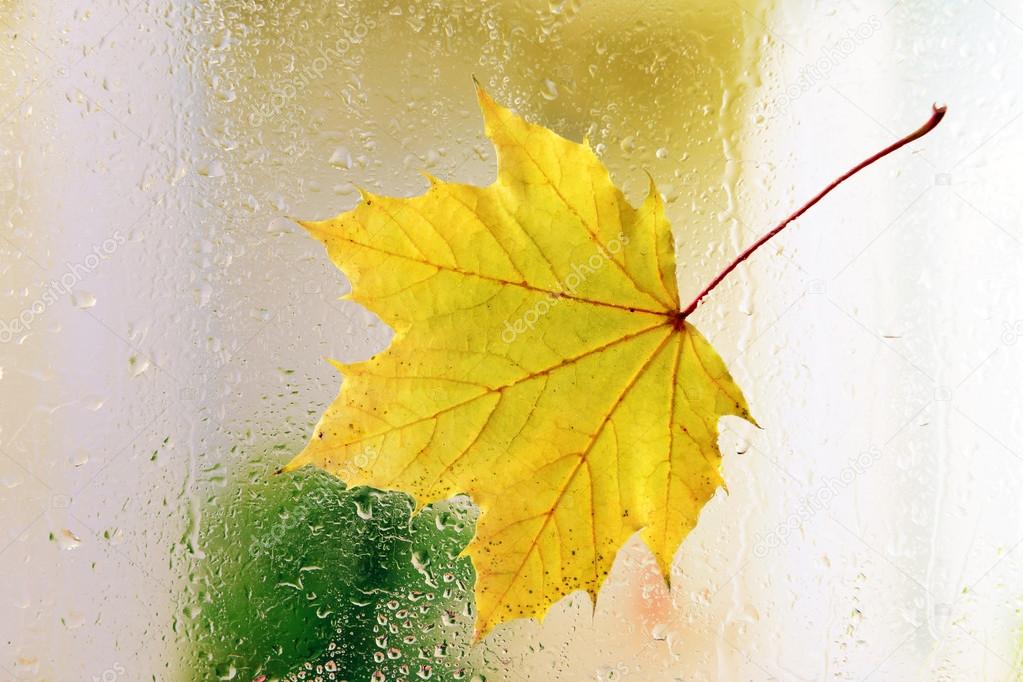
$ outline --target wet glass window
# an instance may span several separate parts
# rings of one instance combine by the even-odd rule
[[[589,680],[1016,679],[1021,655],[1023,428],[1017,387],[1023,379],[1023,230],[1017,166],[1023,144],[1023,10],[1015,2],[715,2],[711,0],[386,0],[316,1],[0,0],[0,680]],[[678,295],[689,301],[731,260],[843,172],[923,124],[936,104],[949,106],[941,126],[847,181],[738,267],[690,317],[742,388],[757,425],[729,416],[717,424],[722,480],[664,572],[639,533],[622,543],[597,599],[574,590],[538,618],[507,619],[480,639],[474,633],[476,569],[467,550],[480,522],[479,502],[457,491],[426,506],[402,490],[347,485],[345,476],[313,466],[279,472],[310,440],[343,381],[331,362],[358,363],[386,351],[394,328],[351,297],[351,281],[296,221],[328,219],[358,206],[365,196],[414,197],[439,180],[483,187],[494,182],[498,159],[484,131],[473,78],[496,102],[572,141],[586,140],[632,206],[641,205],[653,178],[674,235]],[[355,468],[378,472],[392,453],[385,446],[361,452]],[[525,497],[513,480],[484,513]]]

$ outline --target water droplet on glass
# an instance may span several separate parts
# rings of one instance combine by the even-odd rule
[[[97,302],[96,296],[88,292],[82,291],[78,291],[73,293],[72,294],[72,304],[76,307],[82,309],[87,309],[95,306]]]
[[[329,160],[330,164],[336,167],[349,170],[353,167],[353,161],[351,153],[347,148],[342,146],[334,150]]]
[[[197,169],[197,173],[201,176],[214,178],[225,176],[225,170],[222,163],[218,160],[214,160],[206,164],[201,166]]]
[[[356,512],[359,517],[364,520],[369,520],[373,518],[373,508],[371,499],[367,499],[359,500],[355,500]]]
[[[547,100],[555,100],[558,96],[558,91],[557,84],[553,81],[547,78],[544,82],[545,89],[541,90],[540,95]]]
[[[129,365],[132,376],[137,377],[146,372],[150,366],[150,361],[147,359],[138,357],[133,355],[129,357]]]
[[[217,667],[215,672],[218,680],[232,680],[236,678],[237,674],[237,670],[233,664],[222,664]]]
[[[81,545],[81,539],[70,530],[68,529],[62,529],[56,539],[60,549],[68,551],[76,549]]]

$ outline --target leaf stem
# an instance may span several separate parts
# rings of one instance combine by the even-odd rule
[[[930,119],[923,126],[861,162],[839,177],[801,207],[743,251],[708,284],[678,315],[679,320],[684,319],[697,308],[705,296],[712,292],[734,269],[768,241],[803,214],[846,180],[865,168],[902,147],[920,138],[935,128],[945,115],[947,107],[934,105]]]

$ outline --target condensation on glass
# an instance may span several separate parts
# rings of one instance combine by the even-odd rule
[[[266,679],[664,680],[874,678],[1009,679],[1018,665],[1023,521],[1018,502],[1023,432],[1017,409],[1023,333],[1020,208],[1015,168],[1023,138],[1019,114],[1023,13],[1014,3],[768,3],[560,1],[149,2],[121,1],[41,3],[0,1],[0,275],[0,567],[0,678],[33,680]],[[852,163],[923,122],[934,99],[950,105],[940,130],[844,187],[755,257],[693,318],[732,368],[762,429],[725,419],[721,437],[728,488],[712,501],[676,558],[669,589],[639,541],[624,548],[594,610],[582,594],[557,603],[543,623],[515,621],[476,646],[471,641],[472,568],[461,555],[477,512],[460,498],[412,517],[412,500],[396,494],[351,490],[325,474],[271,475],[303,442],[340,381],[323,357],[354,361],[385,348],[391,332],[368,312],[342,300],[347,281],[288,217],[326,218],[356,204],[359,187],[397,196],[424,191],[422,172],[483,185],[495,175],[470,83],[474,74],[498,100],[572,139],[588,138],[634,202],[654,176],[677,231],[680,289],[693,293],[731,256]]]

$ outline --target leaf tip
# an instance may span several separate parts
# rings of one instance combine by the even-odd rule
[[[648,170],[643,170],[648,179],[648,191],[647,200],[655,202],[657,204],[662,204],[663,200],[657,187],[656,182],[652,174]]]
[[[362,203],[367,204],[371,203],[376,196],[371,191],[360,185],[356,185],[355,188],[359,192]]]
[[[285,219],[302,227],[308,231],[311,231],[313,223],[313,221],[304,220],[290,215],[283,216]]]
[[[287,219],[302,227],[308,233],[313,237],[321,241],[326,241],[330,235],[327,228],[331,221],[329,220],[320,221],[299,219],[288,215]]]
[[[493,617],[485,618],[480,615],[477,611],[473,628],[473,643],[477,644],[490,635],[501,622],[499,619]]]
[[[501,108],[487,93],[479,82],[474,78],[475,92],[476,92],[478,104],[483,115],[487,129],[489,130],[491,121],[496,117]]]
[[[327,362],[337,370],[341,375],[350,375],[356,373],[356,364],[344,363],[338,360],[331,358],[324,358]]]
[[[431,188],[439,186],[443,182],[435,176],[430,173],[426,171],[421,170],[420,173],[422,176],[426,178],[429,183]]]
[[[277,476],[295,471],[303,466],[308,462],[303,458],[303,453],[299,453],[286,464],[273,472],[272,476]]]

